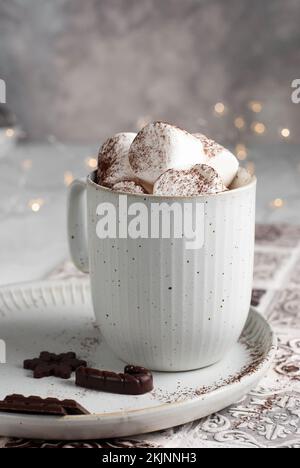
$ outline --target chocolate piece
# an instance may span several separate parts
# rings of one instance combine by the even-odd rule
[[[153,377],[151,372],[143,367],[129,366],[125,366],[124,373],[118,373],[89,368],[82,367],[76,370],[76,385],[82,387],[95,390],[121,394],[134,395],[143,394],[149,392],[153,389]]]
[[[75,370],[80,367],[86,367],[87,365],[86,361],[77,359],[76,354],[72,352],[59,354],[50,353],[45,351],[41,352],[39,358],[32,359],[24,361],[24,369],[33,370],[33,377],[38,379],[46,377],[53,376],[64,379],[69,379]]]
[[[0,401],[0,412],[45,415],[60,416],[75,415],[82,415],[91,414],[74,400],[61,400],[54,398],[49,398],[43,399],[37,396],[24,397],[23,395],[14,394],[8,396],[2,401]]]
[[[130,365],[126,365],[124,369],[124,373],[126,374],[137,375],[152,375],[151,371],[143,367]]]
[[[67,415],[86,415],[90,414],[86,409],[77,402],[75,400],[67,399],[61,400],[61,401],[55,398],[48,398],[44,401],[52,401],[53,403],[60,404],[63,408]]]

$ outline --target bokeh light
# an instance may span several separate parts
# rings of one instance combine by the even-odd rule
[[[252,131],[257,134],[261,135],[265,133],[266,131],[266,127],[264,123],[260,122],[253,122],[253,124],[251,126]]]

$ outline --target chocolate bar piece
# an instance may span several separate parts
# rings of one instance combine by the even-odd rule
[[[33,370],[33,377],[38,379],[41,378],[52,376],[58,377],[64,379],[69,379],[74,371],[79,367],[83,367],[87,366],[86,361],[81,360],[77,359],[76,354],[72,352],[60,354],[50,353],[45,351],[41,352],[39,358],[24,360],[24,369]]]
[[[153,388],[153,377],[151,372],[147,369],[141,367],[131,366],[126,366],[123,373],[118,373],[83,367],[76,370],[76,385],[82,387],[95,390],[121,394],[134,395],[138,395],[150,392]]]
[[[15,394],[7,396],[3,401],[0,401],[0,412],[17,413],[27,414],[59,416],[76,415],[85,415],[90,413],[74,400],[61,400],[54,398],[49,398],[43,399],[37,396],[32,396],[26,397],[22,395]]]
[[[60,401],[60,403],[67,414],[68,415],[86,415],[90,414],[86,409],[77,402],[74,400],[69,399],[65,399],[65,400]],[[59,402],[59,400],[53,399],[54,400],[55,400]],[[50,398],[46,399],[49,400],[49,399]]]
[[[151,371],[143,367],[130,365],[126,365],[124,369],[124,373],[126,374],[137,375],[152,375]]]

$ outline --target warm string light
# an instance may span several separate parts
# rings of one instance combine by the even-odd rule
[[[13,138],[15,134],[15,130],[12,128],[7,128],[5,132],[6,137],[9,138]]]
[[[89,168],[94,169],[98,168],[97,167],[98,162],[96,158],[95,157],[91,157],[86,159],[86,164]]]
[[[249,101],[248,106],[251,111],[255,113],[259,113],[261,112],[263,107],[261,102],[253,100],[254,101]]]
[[[290,130],[287,128],[282,128],[280,132],[281,136],[286,139],[290,137]]]
[[[278,209],[283,207],[284,205],[284,200],[280,198],[275,198],[277,199],[272,200],[271,205],[273,208]]]
[[[72,181],[73,183],[74,178],[73,174],[69,171],[68,171],[64,173],[64,184],[67,186],[71,185]]]
[[[245,128],[245,121],[243,117],[241,116],[235,118],[234,123],[235,127],[240,130],[244,128]]]
[[[44,200],[41,198],[37,198],[39,199],[33,199],[29,201],[28,205],[31,210],[36,213],[40,211],[41,208],[44,204]]]
[[[29,200],[28,206],[32,212],[37,213],[40,211],[46,200],[40,198]],[[246,146],[242,143],[238,143],[235,148],[237,157],[241,162],[247,159],[248,153]],[[261,135],[265,134],[267,129],[265,124],[259,121],[254,121],[251,126],[251,130],[256,134]],[[229,111],[223,102],[217,102],[214,107],[214,111],[217,116],[223,116]],[[246,128],[246,122],[244,117],[241,115],[235,118],[233,122],[235,127],[239,130]],[[255,113],[261,112],[263,107],[259,101],[250,101],[248,104],[249,108]],[[280,198],[276,198],[270,202],[270,206],[275,209],[279,209],[285,206],[285,201]],[[151,120],[151,116],[144,116],[137,120],[136,124],[139,129],[144,127]],[[290,138],[291,132],[288,127],[283,127],[279,129],[279,136],[286,140]],[[73,182],[74,178],[73,173],[67,170],[64,174],[64,183],[67,187]],[[97,164],[98,162],[96,157],[90,157],[85,160],[87,166],[93,170],[97,168]],[[26,159],[21,162],[21,166],[24,171],[28,171],[32,168],[33,162],[31,159]],[[245,166],[251,175],[255,175],[255,164],[249,160]],[[16,133],[13,128],[7,128],[5,131],[5,136],[9,139],[14,137]],[[300,163],[296,168],[300,173]],[[57,144],[57,141],[49,141],[53,144]]]
[[[266,131],[266,127],[264,123],[260,122],[253,122],[251,126],[252,131],[257,134],[261,135],[265,133]]]
[[[262,136],[267,132],[267,128],[266,124],[260,121],[254,121],[251,125],[251,129],[253,133]],[[229,110],[221,100],[214,105],[214,112],[216,116],[223,116],[228,113]],[[263,109],[263,105],[260,101],[256,100],[252,100],[247,103],[249,109],[254,113],[259,114]],[[246,119],[241,115],[234,117],[233,124],[238,130],[242,130],[246,128]],[[247,152],[241,144],[237,144],[236,149],[236,153],[240,160],[244,160],[247,156]],[[282,139],[287,140],[291,137],[291,130],[287,127],[283,127],[279,129],[279,134]]]
[[[246,159],[247,157],[247,150],[245,145],[241,143],[240,143],[238,144],[237,144],[235,149],[236,153],[238,159],[242,161]]]
[[[226,112],[226,108],[224,104],[225,103],[219,102],[217,102],[214,107],[214,110],[217,115],[221,116],[225,114]]]

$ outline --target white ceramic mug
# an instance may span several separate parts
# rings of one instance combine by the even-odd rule
[[[90,273],[92,295],[95,314],[103,336],[114,353],[127,363],[141,365],[157,371],[179,371],[196,369],[210,365],[220,360],[239,338],[248,315],[251,297],[253,271],[256,181],[254,176],[245,186],[217,194],[192,198],[155,197],[150,195],[127,195],[128,208],[137,203],[143,203],[150,212],[153,204],[164,203],[170,206],[175,202],[183,208],[186,203],[192,206],[192,212],[200,205],[203,210],[202,228],[204,237],[202,247],[188,250],[186,237],[176,238],[99,238],[98,233],[100,208],[104,203],[114,206],[118,210],[120,203],[120,194],[99,186],[94,181],[94,173],[85,181],[75,181],[70,188],[68,221],[70,248],[73,261],[80,270]],[[84,208],[87,190],[87,214]],[[88,235],[86,240],[86,224]]]

